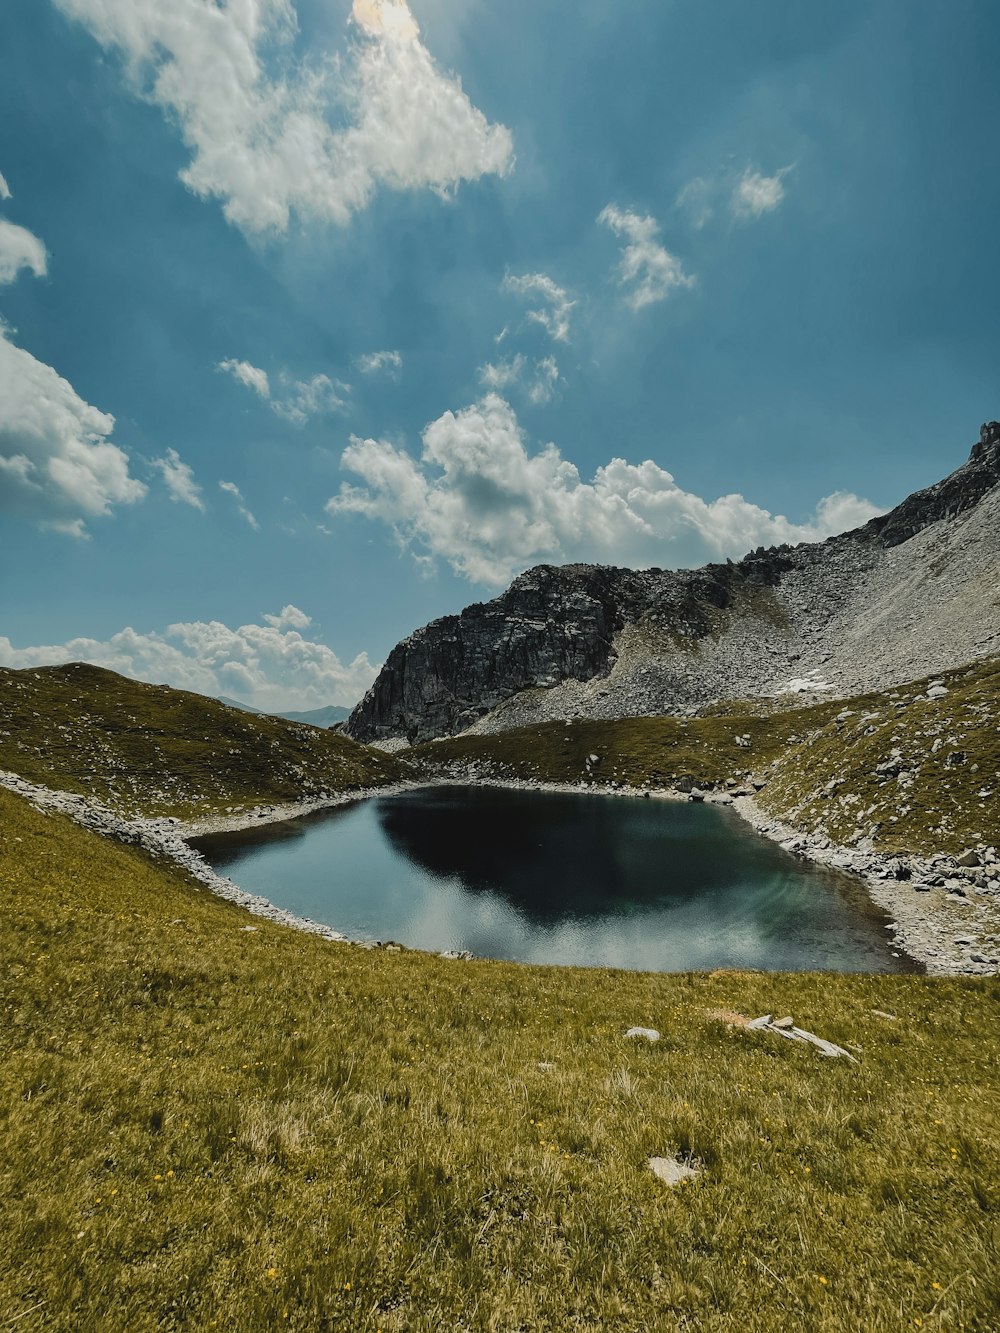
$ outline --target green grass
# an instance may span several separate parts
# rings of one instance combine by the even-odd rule
[[[326,943],[247,916],[143,858],[0,791],[0,953],[4,979],[0,1020],[0,1328],[15,1330],[365,1330],[775,1330],[994,1330],[1000,1326],[1000,1060],[1000,980],[830,975],[655,975],[448,961]],[[857,1066],[713,1019],[715,1010],[791,1013],[801,1025],[857,1050]],[[701,1160],[698,1181],[670,1191],[647,1172],[646,1158],[675,1152]],[[629,1024],[658,1027],[664,1039],[654,1047],[622,1038]]]
[[[197,694],[139,683],[98,667],[81,663],[28,670],[0,669],[0,766],[36,783],[95,797],[122,815],[170,815],[193,818],[232,807],[237,809],[265,802],[277,803],[396,781],[404,771],[394,758],[360,746],[341,734],[264,715],[249,714]]]
[[[752,773],[768,780],[759,800],[771,813],[837,842],[850,843],[868,836],[881,851],[926,854],[1000,842],[1000,661],[993,659],[941,675],[949,692],[941,700],[924,698],[928,681],[797,709],[762,709],[751,703],[728,705],[691,720],[661,717],[545,724],[494,735],[457,737],[419,747],[408,756],[428,771],[445,771],[452,765],[487,764],[497,776],[560,782],[616,783],[639,788],[669,787],[684,778],[710,787]],[[903,760],[904,781],[875,773],[898,750]],[[594,753],[601,760],[588,771],[586,759]],[[961,764],[948,763],[956,752],[966,757]],[[837,722],[845,709],[852,716]]]
[[[781,757],[762,798],[766,806],[792,821],[845,844],[867,835],[882,851],[932,853],[939,850],[955,853],[974,845],[1000,845],[1000,662],[994,659],[941,676],[950,692],[942,699],[927,699],[925,681],[842,704],[853,716],[818,727],[794,753]],[[877,768],[888,763],[901,771],[878,774]]]

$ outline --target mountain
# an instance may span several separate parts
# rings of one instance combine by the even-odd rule
[[[277,717],[322,728],[328,728],[346,720],[352,711],[345,707],[332,705],[312,710],[302,711],[268,712],[227,696],[218,696],[219,701],[231,707],[258,715]]]
[[[712,564],[696,570],[633,570],[591,565],[539,566],[520,575],[500,597],[432,622],[394,647],[372,687],[344,725],[348,735],[363,741],[398,738],[416,742],[467,730],[496,731],[547,720],[691,713],[715,701],[799,693],[814,697],[862,693],[953,667],[1000,650],[1000,422],[985,424],[967,462],[939,483],[916,493],[862,527],[819,543],[760,548],[736,563]]]

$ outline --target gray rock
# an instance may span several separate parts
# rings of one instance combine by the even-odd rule
[[[652,1043],[658,1042],[661,1038],[661,1034],[655,1029],[640,1027],[632,1027],[626,1031],[625,1036],[628,1038],[639,1038],[644,1039]]]
[[[631,570],[591,565],[539,566],[520,575],[501,596],[420,628],[393,649],[373,686],[345,724],[346,733],[364,742],[399,737],[412,742],[468,730],[497,731],[550,719],[668,714],[686,717],[712,701],[812,691],[818,697],[879,689],[965,663],[1000,645],[1000,621],[991,581],[982,576],[1000,557],[1000,422],[985,425],[967,463],[942,481],[907,498],[890,513],[821,543],[759,548],[740,561],[689,570]],[[935,682],[929,696],[942,699],[948,687]]]
[[[649,1157],[648,1162],[649,1168],[656,1178],[668,1186],[675,1186],[698,1175],[700,1168],[681,1161],[674,1157]]]

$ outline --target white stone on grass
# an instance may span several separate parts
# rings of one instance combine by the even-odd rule
[[[698,1175],[699,1168],[680,1161],[673,1157],[649,1157],[648,1162],[649,1168],[658,1179],[669,1186],[675,1186]]]
[[[659,1041],[661,1037],[660,1033],[654,1029],[641,1027],[632,1027],[626,1031],[625,1036],[628,1038],[643,1038],[652,1043]]]

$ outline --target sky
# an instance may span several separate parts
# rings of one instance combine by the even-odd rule
[[[89,660],[140,678],[281,709],[355,703],[393,644],[424,622],[493,596],[530,565],[571,561],[673,568],[735,558],[760,545],[818,539],[855,526],[963,463],[981,422],[1000,415],[1000,249],[997,245],[1000,10],[989,0],[843,0],[835,5],[736,0],[236,0],[3,0],[0,40],[0,667]]]

